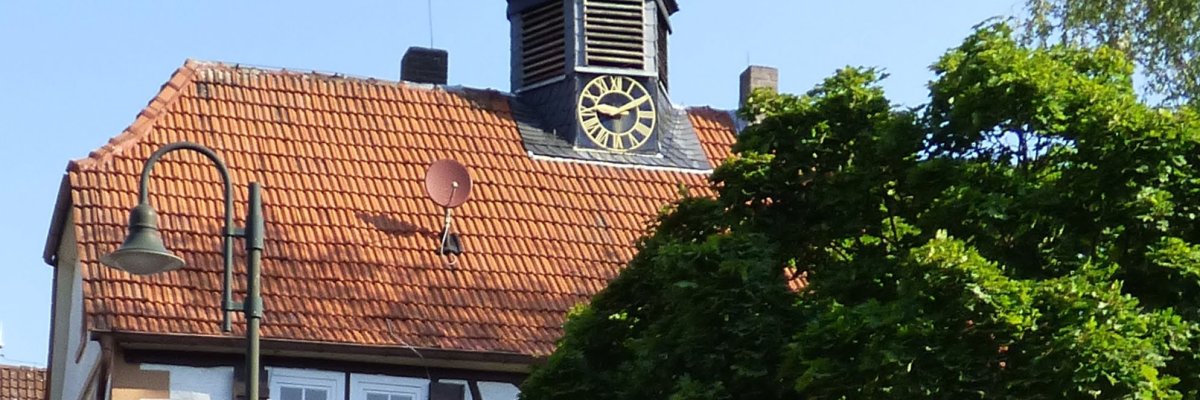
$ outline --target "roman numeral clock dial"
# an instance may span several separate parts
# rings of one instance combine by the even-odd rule
[[[657,116],[652,96],[641,83],[632,78],[620,76],[600,76],[589,81],[583,88],[578,99],[577,116],[579,127],[592,142],[601,148],[612,151],[621,152],[635,150],[646,144],[654,132]]]

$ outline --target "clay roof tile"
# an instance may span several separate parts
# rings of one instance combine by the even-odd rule
[[[0,399],[9,400],[46,400],[46,370],[30,366],[0,365]]]

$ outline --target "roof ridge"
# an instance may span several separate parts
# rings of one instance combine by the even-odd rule
[[[512,98],[513,93],[493,88],[486,88],[474,87],[457,84],[433,84],[391,79],[312,69],[293,68],[208,60],[189,60],[196,68],[196,72],[211,71],[228,71],[271,74],[290,76],[301,76],[348,82],[390,86],[420,90],[440,90],[448,92],[468,92],[472,91],[493,93]]]
[[[169,80],[161,86],[159,91],[136,116],[135,120],[120,133],[110,139],[106,144],[91,152],[86,157],[70,161],[67,168],[69,172],[84,170],[103,163],[113,155],[130,147],[151,130],[157,117],[165,112],[181,94],[187,86],[212,78],[204,73],[212,71],[254,72],[287,76],[300,76],[354,83],[389,86],[413,90],[434,91],[471,94],[472,92],[512,97],[510,93],[491,88],[478,88],[459,85],[437,85],[400,81],[314,70],[289,69],[281,67],[271,67],[240,63],[189,59],[174,72]]]
[[[47,368],[41,366],[33,365],[12,364],[8,364],[0,363],[0,369],[17,370],[32,370],[37,371],[44,370]]]
[[[193,83],[198,67],[202,63],[188,58],[181,67],[176,70],[168,81],[161,86],[159,91],[136,116],[134,121],[120,133],[113,137],[103,146],[89,153],[87,157],[70,161],[67,168],[68,171],[77,171],[89,168],[102,163],[109,159],[113,154],[118,153],[130,147],[151,130],[154,122],[180,95],[185,87]]]
[[[700,105],[696,106],[683,106],[682,108],[690,112],[708,112],[722,114],[736,114],[737,110],[736,109],[732,110],[719,108],[709,105]]]
[[[395,80],[351,74],[313,69],[293,68],[245,63],[241,63],[210,60],[189,60],[201,69],[217,69],[238,71],[255,72],[290,75],[298,75],[372,83],[379,83],[392,84],[397,86],[406,84],[411,87],[415,83],[399,80]]]

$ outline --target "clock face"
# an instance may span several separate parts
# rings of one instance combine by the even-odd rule
[[[601,148],[620,152],[638,149],[650,139],[655,129],[657,116],[654,102],[651,95],[642,84],[632,78],[619,76],[600,76],[589,81],[580,93],[576,112],[579,125],[588,138]]]

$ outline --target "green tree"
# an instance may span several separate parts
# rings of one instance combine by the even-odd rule
[[[585,307],[573,312],[565,327],[566,333],[553,357],[523,385],[523,399],[725,399],[744,398],[779,399],[787,386],[779,374],[784,347],[798,319],[792,309],[793,296],[782,279],[780,269],[772,261],[773,247],[759,234],[733,234],[721,222],[721,206],[711,199],[687,198],[661,217],[654,234],[642,241],[639,252],[626,269]]]
[[[1147,90],[1151,93],[1165,96],[1169,100],[1194,100],[1200,98],[1200,36],[1200,2],[1189,0],[1026,0],[1026,14],[1024,20],[1027,38],[1044,43],[1054,42],[1087,45],[1106,45],[1124,53],[1142,67],[1148,79]]]
[[[739,135],[734,156],[713,173],[714,199],[686,198],[662,216],[628,269],[588,305],[572,314],[557,352],[523,386],[524,399],[941,398],[1036,399],[1085,398],[1120,399],[1200,398],[1200,349],[1196,337],[1200,315],[1200,169],[1200,118],[1191,109],[1163,110],[1140,103],[1132,85],[1133,66],[1118,50],[1060,45],[1033,49],[1021,46],[1006,25],[982,28],[936,62],[928,106],[913,110],[898,109],[884,97],[876,70],[848,68],[837,73],[803,96],[757,93],[743,114],[760,118]],[[802,292],[787,291],[782,270],[807,275],[809,284]]]

